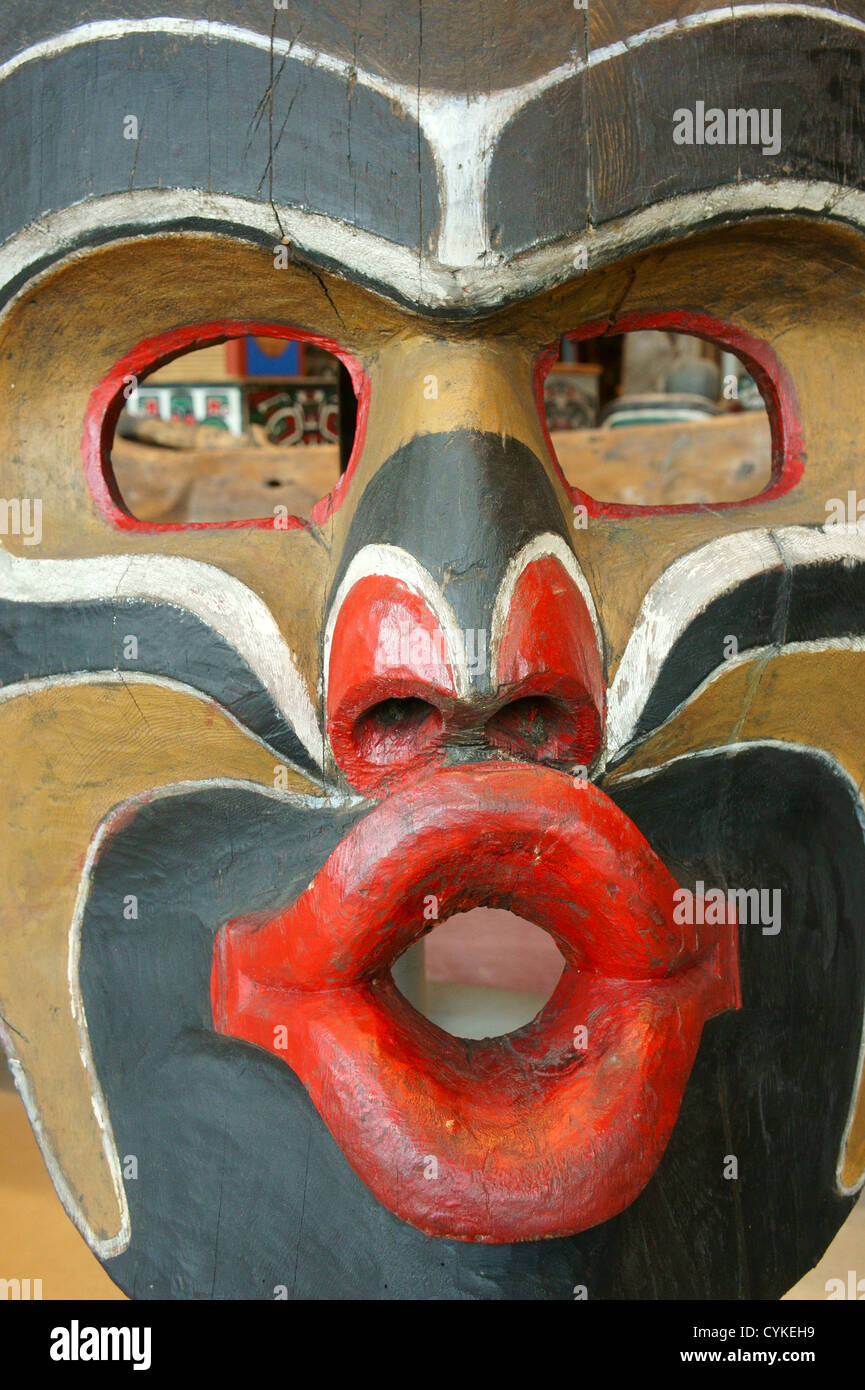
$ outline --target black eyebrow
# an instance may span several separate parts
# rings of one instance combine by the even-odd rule
[[[270,56],[268,49],[202,32],[183,36],[156,31],[124,34],[122,21],[117,22],[118,36],[76,43],[0,73],[0,166],[4,171],[4,194],[0,208],[0,242],[41,217],[89,199],[135,190],[188,189],[235,196],[266,204],[272,192],[273,202],[339,220],[399,246],[418,251],[434,240],[440,217],[437,176],[432,151],[410,112],[393,106],[391,98],[358,81],[349,87],[344,74],[282,55],[274,67],[272,141],[270,120],[257,118],[255,102],[270,89]],[[48,89],[57,118],[35,127]],[[128,113],[137,118],[138,139],[124,138],[123,122]],[[123,93],[108,101],[105,92]]]

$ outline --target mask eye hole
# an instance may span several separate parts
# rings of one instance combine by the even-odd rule
[[[536,397],[552,454],[573,500],[585,515],[616,516],[736,507],[772,499],[791,489],[802,474],[802,443],[794,385],[769,345],[734,326],[699,315],[657,313],[623,317],[611,332],[608,321],[593,323],[568,333],[541,355],[536,365]]]
[[[116,365],[92,393],[85,422],[83,449],[86,478],[98,507],[114,527],[136,531],[252,527],[291,531],[324,521],[340,503],[362,447],[368,401],[368,380],[357,361],[333,341],[281,325],[226,322],[188,326],[140,343]]]

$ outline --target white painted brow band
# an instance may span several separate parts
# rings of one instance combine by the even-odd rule
[[[865,560],[865,534],[796,526],[733,533],[707,543],[677,558],[648,589],[609,692],[605,763],[629,743],[663,665],[678,638],[713,600],[729,592],[750,578],[774,568],[790,570],[803,565],[826,564],[845,559]]]
[[[291,651],[267,606],[254,592],[233,575],[213,565],[185,557],[156,555],[123,555],[67,560],[35,560],[10,555],[0,548],[0,597],[19,602],[52,603],[129,599],[168,603],[190,612],[226,640],[252,670],[318,766],[322,757],[321,739],[314,708]]]
[[[423,599],[437,620],[445,638],[448,656],[457,693],[460,698],[467,698],[471,692],[471,680],[468,670],[464,638],[453,609],[429,571],[409,552],[398,546],[372,544],[361,548],[353,557],[332,600],[325,629],[323,667],[324,705],[326,710],[331,648],[336,622],[347,595],[360,580],[370,576],[387,576],[400,580],[411,591]]]
[[[723,659],[678,703],[662,721],[653,726],[647,737],[661,733],[671,725],[712,686],[722,679],[732,669],[746,665],[784,659],[787,655],[808,654],[824,654],[832,652],[865,652],[865,637],[855,636],[813,639],[776,644],[767,644],[743,649],[734,657]]]
[[[31,45],[0,65],[0,82],[27,64],[88,43],[117,41],[129,35],[152,33],[233,42],[294,59],[351,80],[400,104],[420,125],[433,153],[442,192],[442,223],[438,251],[440,264],[467,267],[490,251],[486,227],[485,190],[488,171],[501,132],[515,114],[534,97],[585,70],[610,62],[636,49],[679,33],[743,20],[787,15],[818,19],[825,24],[865,33],[865,20],[810,4],[765,3],[724,6],[661,23],[613,44],[590,51],[586,60],[578,56],[523,84],[472,97],[429,89],[424,91],[385,78],[296,41],[277,38],[225,22],[175,17],[93,21]]]
[[[296,40],[289,40],[221,21],[169,16],[91,21],[30,45],[0,64],[0,82],[29,63],[51,57],[89,43],[121,40],[129,36],[153,33],[185,38],[214,39],[242,44],[336,74],[397,101],[413,116],[420,110],[422,126],[425,98],[436,102],[452,100],[455,113],[501,100],[512,114],[533,97],[583,71],[607,63],[636,49],[679,33],[744,20],[779,16],[806,17],[865,34],[865,19],[813,4],[799,4],[786,0],[764,3],[733,3],[662,22],[612,44],[588,51],[587,59],[575,54],[571,59],[522,84],[471,97],[430,88],[422,89],[392,80]]]
[[[850,794],[860,831],[865,841],[865,812],[862,789],[835,755],[823,748],[779,739],[762,738],[751,741],[739,741],[710,748],[690,751],[673,757],[651,768],[640,769],[620,777],[621,783],[650,778],[679,763],[697,759],[709,759],[731,753],[735,754],[762,747],[773,748],[817,759],[825,763],[845,784]],[[846,1149],[857,1108],[857,1102],[865,1070],[865,1017],[863,1017],[856,1074],[849,1101],[847,1116],[840,1143],[835,1172],[836,1187],[841,1196],[853,1195],[865,1185],[865,1167],[853,1184],[844,1184],[842,1177]]]
[[[447,266],[392,242],[327,216],[278,204],[277,211],[283,229],[297,249],[315,261],[325,260],[415,305],[431,309],[486,310],[586,274],[575,270],[573,260],[586,243],[584,230],[556,244],[536,247],[500,262],[498,253],[459,267]],[[104,245],[112,229],[117,229],[115,244],[130,242],[137,234],[164,235],[179,234],[206,242],[211,235],[273,237],[274,245],[281,235],[269,203],[193,189],[153,189],[103,195],[50,214],[10,237],[0,249],[0,287],[26,276],[28,269],[48,261],[11,295],[0,314],[0,320],[23,295],[62,266],[89,254],[90,247],[79,243],[96,234]],[[833,183],[775,178],[771,183],[755,180],[677,196],[625,216],[592,233],[592,270],[611,263],[637,248],[668,243],[711,220],[742,220],[749,216],[796,215],[865,229],[865,193]],[[215,224],[213,230],[177,232],[171,223],[190,218]]]
[[[510,560],[496,597],[491,624],[490,641],[490,673],[493,680],[497,679],[499,650],[511,608],[515,588],[521,575],[531,562],[550,556],[556,558],[574,583],[586,604],[591,620],[599,656],[603,663],[604,645],[594,599],[585,576],[573,552],[561,536],[551,533],[544,533],[533,538]]]

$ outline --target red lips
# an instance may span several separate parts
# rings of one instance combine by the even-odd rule
[[[675,882],[632,823],[597,787],[540,767],[488,763],[436,772],[381,803],[341,842],[301,897],[278,918],[231,921],[217,937],[211,983],[216,1030],[267,1047],[294,1069],[353,1168],[387,1208],[428,1234],[456,1239],[508,1242],[571,1234],[606,1220],[631,1203],[655,1171],[675,1121],[706,1019],[739,1003],[735,926],[679,926],[672,923]],[[423,913],[434,896],[440,920],[482,904],[509,909],[551,932],[565,957],[566,967],[550,1001],[532,1024],[502,1039],[458,1040],[418,1015],[396,990],[388,971],[400,953],[434,924]]]

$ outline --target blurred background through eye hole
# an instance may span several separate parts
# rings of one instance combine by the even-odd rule
[[[314,504],[334,488],[351,455],[358,407],[349,374],[341,362],[323,347],[291,339],[247,336],[185,353],[141,379],[130,393],[117,425],[111,451],[111,468],[126,510],[141,522],[173,524],[249,520],[282,514],[309,519]],[[601,503],[654,506],[741,501],[759,494],[771,483],[771,433],[765,404],[745,365],[732,352],[685,333],[645,330],[573,342],[562,338],[558,358],[544,381],[544,410],[554,450],[567,481]]]
[[[130,391],[116,428],[110,456],[115,482],[127,511],[141,522],[178,524],[252,519],[285,514],[308,519],[315,503],[334,488],[350,457],[356,427],[357,403],[349,374],[338,358],[322,347],[292,339],[247,336],[187,352],[142,378]]]
[[[562,338],[558,357],[544,382],[544,413],[556,456],[568,482],[601,503],[650,506],[741,501],[759,494],[770,484],[772,469],[771,433],[766,405],[748,370],[736,355],[721,346],[684,333],[642,330],[575,342]]]

